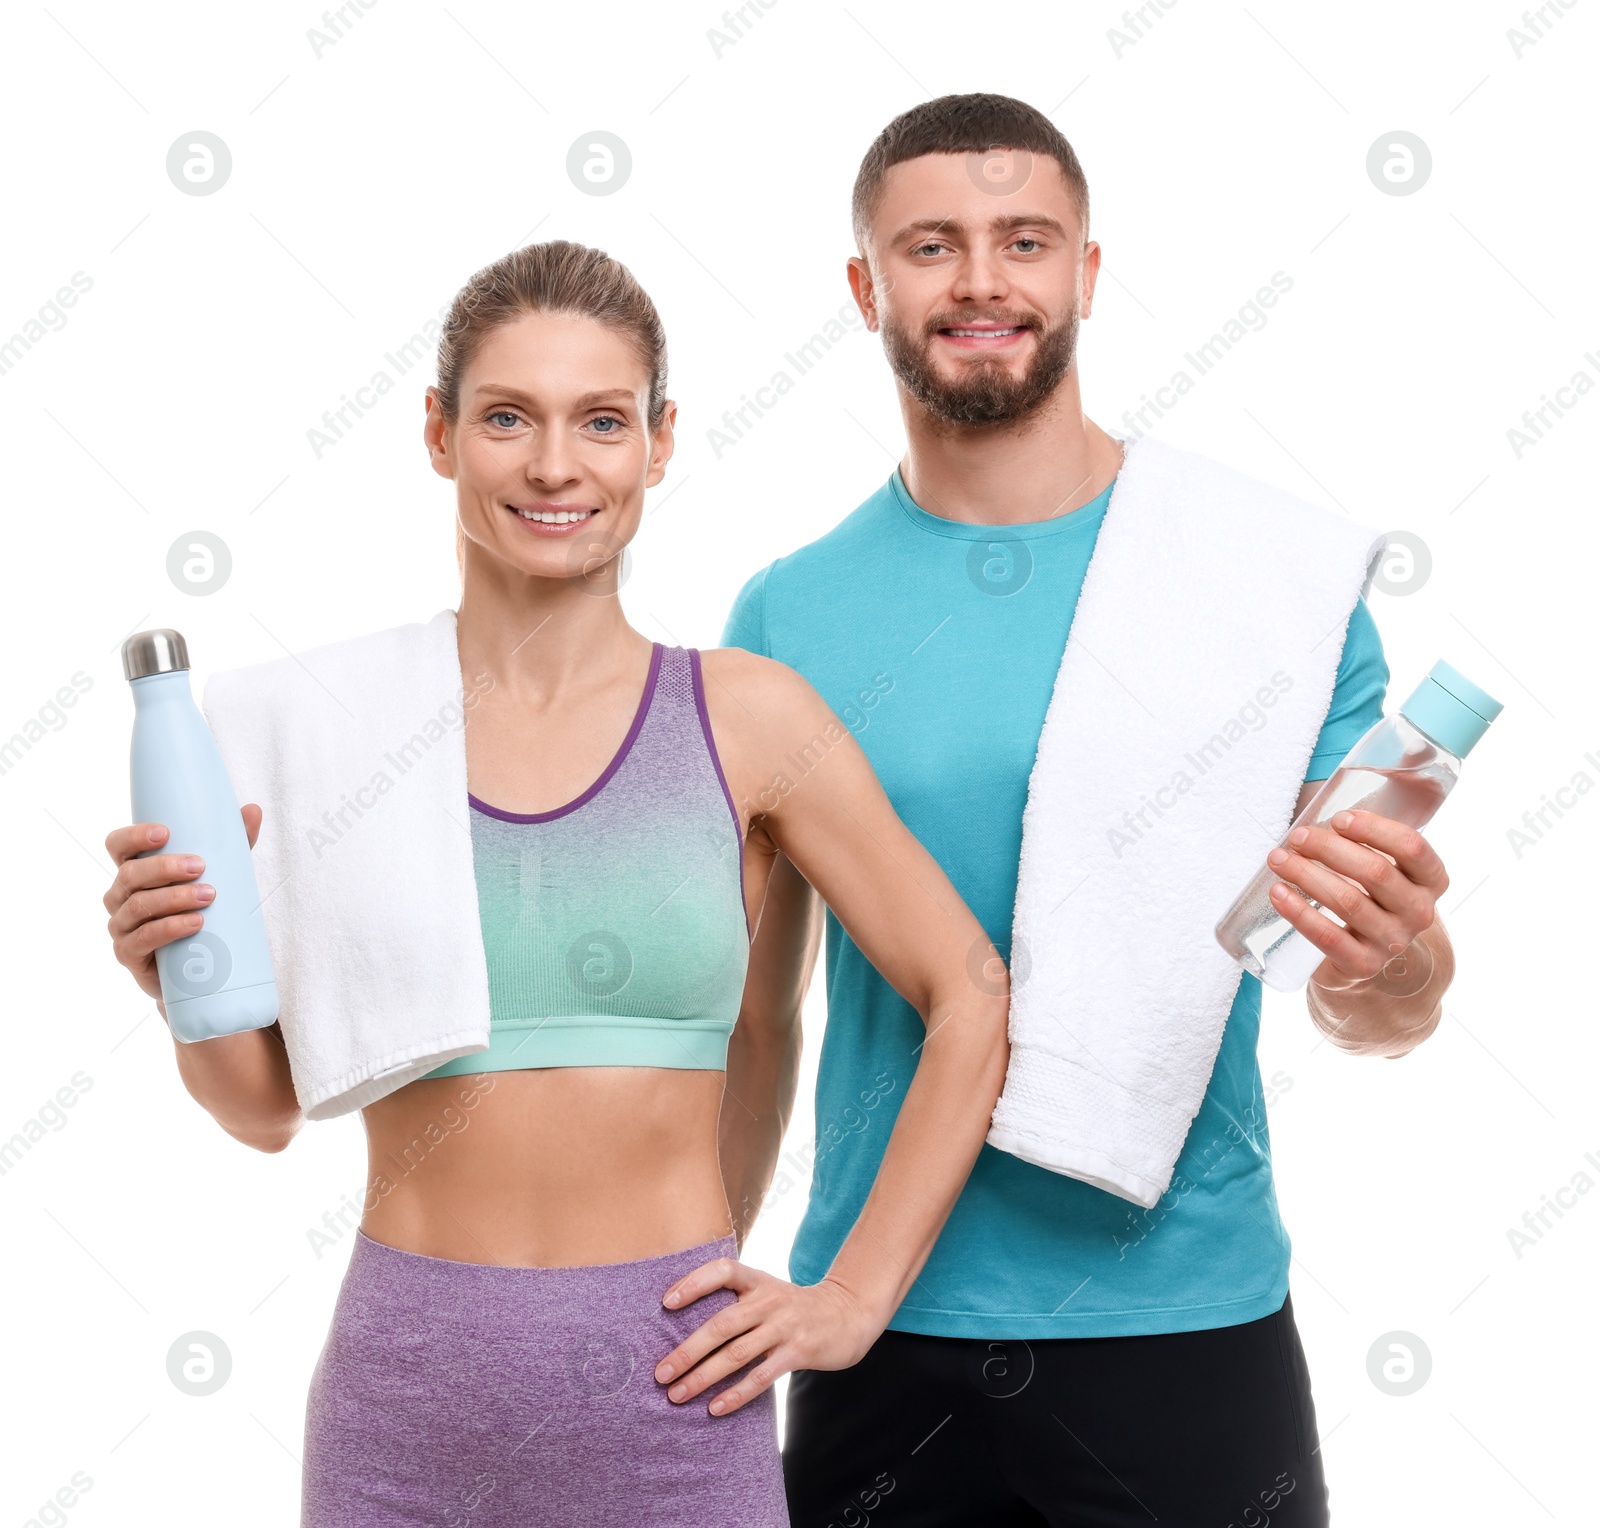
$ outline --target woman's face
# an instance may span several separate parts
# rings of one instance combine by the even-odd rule
[[[457,483],[459,521],[467,540],[496,560],[531,576],[584,579],[594,586],[613,586],[618,571],[613,561],[638,530],[646,488],[659,483],[672,453],[673,404],[653,433],[648,421],[649,374],[625,334],[588,318],[538,312],[499,326],[484,339],[461,381],[458,420],[446,425],[430,388],[425,436],[436,471]]]

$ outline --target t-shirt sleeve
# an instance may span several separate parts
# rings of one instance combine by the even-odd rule
[[[1376,626],[1364,599],[1358,599],[1349,619],[1330,706],[1304,777],[1308,783],[1327,779],[1360,736],[1382,717],[1389,672]]]
[[[721,637],[721,646],[738,647],[770,658],[767,642],[765,615],[765,589],[768,570],[764,569],[746,582],[733,603]]]

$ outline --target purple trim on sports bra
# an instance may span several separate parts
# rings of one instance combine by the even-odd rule
[[[740,854],[739,862],[741,906],[744,910],[748,937],[753,938],[745,889],[744,858],[744,834],[740,817],[729,788],[714,740],[706,704],[700,650],[690,649],[692,687],[697,713],[708,752],[733,820]]]
[[[578,809],[598,794],[619,769],[634,745],[649,710],[655,691],[664,653],[664,646],[659,642],[652,644],[652,656],[644,689],[629,730],[617,752],[596,781],[576,798],[562,806],[545,812],[528,814],[514,813],[491,805],[468,793],[469,807],[505,822],[523,824],[543,823],[557,819]]]

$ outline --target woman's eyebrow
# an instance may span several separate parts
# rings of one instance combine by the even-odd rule
[[[619,387],[592,391],[581,395],[572,401],[575,408],[589,408],[606,402],[633,401],[634,394],[627,388]],[[478,385],[478,391],[485,394],[491,393],[531,405],[539,402],[531,395],[511,385],[490,381]]]

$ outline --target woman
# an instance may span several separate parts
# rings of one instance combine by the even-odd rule
[[[663,334],[654,306],[626,270],[601,252],[560,241],[521,249],[479,272],[457,297],[445,326],[423,434],[434,470],[455,482],[463,583],[456,631],[463,674],[477,695],[465,731],[473,857],[491,998],[491,1043],[364,1108],[373,1182],[447,1109],[469,1121],[426,1166],[368,1201],[312,1388],[306,1426],[304,1524],[785,1524],[770,1384],[791,1368],[844,1368],[864,1355],[912,1283],[980,1148],[1006,1069],[1006,994],[967,970],[986,937],[934,861],[899,822],[859,749],[808,684],[784,666],[735,649],[699,653],[653,644],[627,624],[616,595],[622,554],[674,449]],[[750,941],[766,902],[799,895],[805,878],[929,1027],[871,1198],[826,1279],[804,1288],[739,1265],[736,1251],[769,1185],[793,1084],[803,983],[811,952]],[[231,1135],[265,1152],[284,1149],[302,1122],[278,1026],[176,1048],[185,1086]],[[117,957],[157,997],[153,950],[201,927],[209,894],[198,863],[158,853],[163,827],[138,823],[107,838],[120,870],[106,899]],[[596,930],[577,966],[535,958],[572,930]],[[243,808],[253,844],[261,809]]]

